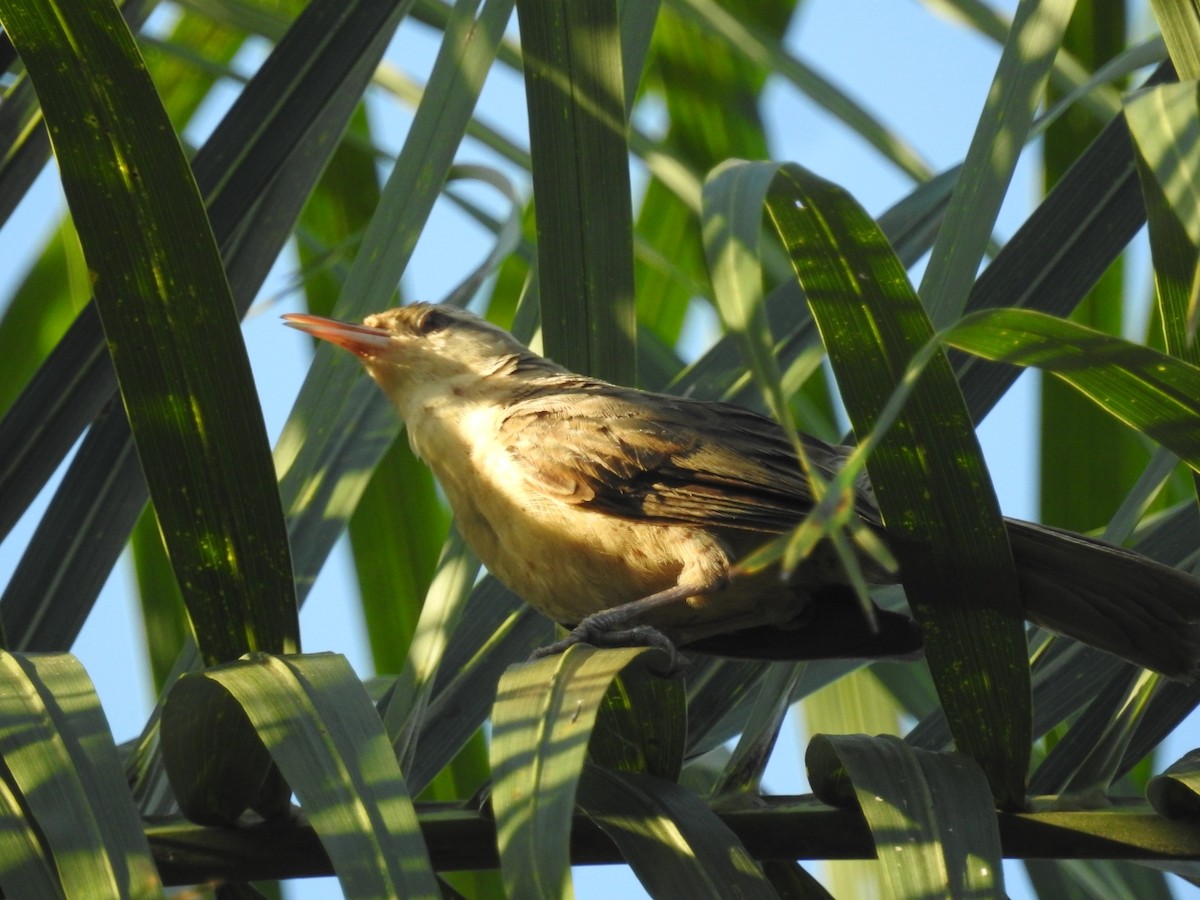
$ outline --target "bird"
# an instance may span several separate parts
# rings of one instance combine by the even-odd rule
[[[414,453],[430,467],[444,492],[463,537],[492,575],[570,633],[547,652],[579,643],[607,646],[643,643],[723,655],[775,659],[881,659],[919,657],[923,643],[917,625],[903,612],[862,605],[836,552],[825,540],[784,579],[777,565],[756,571],[737,565],[746,554],[802,523],[815,501],[791,439],[776,420],[740,406],[629,388],[577,374],[530,350],[507,331],[463,309],[447,305],[412,303],[366,317],[361,325],[300,313],[283,315],[286,324],[353,353],[398,410]],[[1178,680],[1193,680],[1200,672],[1200,579],[1124,548],[1057,528],[1010,518],[1005,521],[1027,620]],[[838,472],[852,450],[801,434],[809,464],[828,482]],[[865,526],[887,542],[886,527],[865,476],[854,488],[853,509]],[[903,582],[903,574],[863,556],[862,572],[873,586]]]

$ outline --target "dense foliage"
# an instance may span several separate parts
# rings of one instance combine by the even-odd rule
[[[0,216],[9,224],[53,157],[69,213],[0,306],[0,536],[24,541],[0,599],[0,886],[7,896],[158,896],[164,885],[244,882],[336,873],[347,896],[559,896],[571,892],[571,863],[625,860],[653,896],[823,896],[807,860],[858,859],[819,872],[834,894],[1003,896],[1002,857],[1021,857],[1040,896],[1169,896],[1167,871],[1197,878],[1196,760],[1155,755],[1200,701],[1200,690],[1024,624],[999,509],[974,429],[1030,365],[1044,370],[1040,491],[1045,522],[1095,533],[1174,566],[1193,567],[1200,538],[1194,472],[1200,469],[1200,370],[1195,338],[1200,158],[1200,18],[1183,4],[1026,0],[1005,14],[966,0],[926,4],[962,17],[966,36],[997,45],[996,76],[960,165],[934,173],[905,140],[796,55],[792,40],[805,4],[780,0],[239,0],[231,2],[0,0],[4,93],[0,108]],[[681,679],[655,676],[656,650],[586,648],[519,666],[554,629],[480,568],[456,534],[430,474],[410,453],[392,409],[347,354],[320,347],[272,454],[240,327],[277,259],[292,267],[305,309],[350,320],[392,305],[435,205],[463,211],[494,245],[444,302],[467,303],[569,367],[625,384],[739,402],[832,441],[848,419],[862,451],[811,520],[760,557],[791,560],[823,535],[854,543],[837,491],[866,465],[889,521],[935,562],[904,586],[927,643],[924,662],[775,663],[698,659]],[[125,547],[131,547],[158,705],[140,736],[117,746],[73,645]],[[911,184],[880,217],[792,159],[769,162],[768,85],[799,93],[856,134]],[[297,609],[346,532],[377,678],[363,683],[340,654],[305,654]],[[1005,241],[996,221],[1022,152],[1044,167],[1046,195]],[[523,79],[528,136],[493,128],[478,100],[489,72]],[[399,27],[438,36],[428,78],[380,62]],[[806,767],[815,795],[761,796],[763,769]],[[1147,221],[1154,285],[1126,284],[1122,254]],[[775,740],[798,703],[810,732],[804,759],[779,759]],[[394,158],[373,110],[412,108]],[[719,314],[721,335],[699,355],[689,325],[702,309]],[[1153,314],[1138,340],[1121,331],[1152,293]],[[1154,14],[1154,36],[1134,40],[1126,23]],[[465,135],[486,164],[455,164]],[[874,592],[881,605],[904,602],[892,587]],[[6,228],[5,249],[29,242]]]

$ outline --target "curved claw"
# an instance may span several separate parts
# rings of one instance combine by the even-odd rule
[[[561,640],[533,651],[529,657],[531,661],[563,652],[575,644],[586,643],[599,648],[615,648],[637,646],[655,647],[666,651],[668,658],[668,665],[664,674],[671,675],[680,670],[677,650],[673,642],[659,630],[647,625],[640,625],[622,629],[606,629],[603,622],[592,621],[598,617],[594,616],[585,619]]]

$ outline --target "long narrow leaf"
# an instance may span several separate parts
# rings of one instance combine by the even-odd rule
[[[1003,309],[972,314],[946,333],[946,343],[986,359],[1022,366],[1035,366],[1056,375],[1092,399],[1107,412],[1169,448],[1194,469],[1200,471],[1200,369],[1155,350],[1057,318],[1025,310]]]
[[[407,775],[414,791],[422,791],[480,727],[488,716],[494,699],[492,688],[510,665],[526,660],[534,649],[553,641],[554,625],[489,575],[481,581],[472,594],[440,666],[430,701],[420,721],[420,734],[415,743],[419,750]]]
[[[821,735],[813,739],[806,756],[810,777],[819,796],[829,796],[832,791],[827,785],[844,772],[871,829],[882,866],[883,878],[889,896],[1003,897],[1000,838],[987,786],[979,770],[960,753],[936,754],[907,748],[899,739],[887,736],[872,738],[863,735],[835,736]]]
[[[510,669],[501,680],[493,713],[492,766],[498,842],[506,889],[512,897],[558,897],[569,895],[569,836],[577,783],[582,771],[589,736],[609,683],[623,668],[649,652],[645,647],[601,651],[578,644],[562,654]]]
[[[632,773],[608,771],[597,766],[587,766],[579,785],[579,805],[614,840],[651,896],[769,898],[777,896],[734,833],[698,797],[668,781]]]
[[[941,327],[956,319],[964,307],[995,222],[1049,72],[1076,0],[1022,0],[1016,12],[988,99],[972,141],[943,226],[936,241],[919,291],[934,324]]]
[[[635,317],[632,244],[632,205],[626,137],[625,90],[616,0],[519,0],[517,8],[522,34],[538,231],[538,261],[546,351],[569,369],[618,382],[636,383]]]
[[[1195,817],[1200,810],[1200,750],[1192,750],[1174,763],[1149,783],[1148,798],[1158,812],[1163,815],[1173,818]]]
[[[1173,61],[1182,79],[1189,80],[1200,78],[1200,18],[1194,4],[1178,3],[1167,0],[1151,0],[1151,6],[1159,23]]]
[[[1040,422],[1041,444],[1038,478],[1039,513],[1042,520],[1078,531],[1091,530],[1110,516],[1135,480],[1145,461],[1145,446],[1061,383],[1050,378],[1041,382]],[[1073,19],[1064,34],[1062,47],[1092,68],[1098,67],[1126,38],[1125,0],[1090,0],[1088,13]],[[1048,186],[1057,182],[1100,132],[1100,123],[1087,122],[1078,113],[1067,115],[1046,127],[1042,143],[1043,181]],[[1126,291],[1121,260],[1112,263],[1072,314],[1076,320],[1110,333],[1121,333]],[[1058,98],[1053,90],[1048,93],[1048,103]],[[1074,477],[1061,477],[1068,470]]]
[[[229,280],[240,313],[247,309],[288,235],[303,203],[335,143],[310,137],[341,132],[408,2],[321,0],[311,3],[196,156],[193,164],[202,192],[210,199],[234,192],[212,223],[227,262]],[[117,557],[148,495],[141,474],[119,469],[119,460],[133,451],[127,425],[113,421],[98,424],[87,437],[102,446],[76,455],[64,485],[70,495],[60,505],[84,508],[68,516],[50,516],[29,550],[56,561],[53,594],[14,577],[4,597],[5,612],[31,636],[30,647],[51,648],[69,645],[75,632],[67,632],[66,643],[55,642],[64,629],[52,624],[60,617],[43,615],[46,604],[80,610],[66,619],[82,621],[94,599],[95,571],[106,572]],[[88,305],[0,425],[0,532],[21,513],[86,425],[115,393],[115,383],[94,305]],[[271,179],[263,197],[240,192],[261,187],[264,173]],[[232,172],[219,168],[216,159],[239,160]],[[306,75],[293,85],[292,70],[299,67]],[[255,170],[253,175],[238,175],[241,166]],[[80,559],[80,548],[88,548],[91,559]]]
[[[186,677],[175,685],[164,713],[164,751],[169,767],[218,779],[240,764],[243,751],[240,746],[210,747],[213,752],[194,762],[188,761],[212,724],[202,713],[232,699],[252,725],[302,805],[324,845],[348,897],[440,897],[407,788],[373,705],[345,658],[331,654],[283,658],[262,655]]]
[[[122,768],[92,684],[76,659],[63,655],[24,658],[0,653],[0,750],[6,794],[18,794],[29,825],[36,831],[17,855],[4,857],[0,879],[9,895],[39,896],[46,873],[34,856],[37,843],[44,848],[66,897],[149,897],[162,893],[136,810],[127,791]],[[10,818],[5,827],[7,849],[16,849],[21,823]]]
[[[1146,205],[1158,306],[1168,352],[1194,363],[1200,361],[1200,347],[1195,340],[1200,307],[1196,281],[1200,250],[1200,189],[1196,186],[1200,173],[1200,130],[1197,126],[1199,105],[1196,82],[1156,86],[1140,92],[1128,105],[1124,114],[1135,146],[1139,174]]]
[[[801,60],[788,53],[781,43],[768,39],[753,27],[712,0],[673,0],[672,5],[680,14],[690,17],[737,49],[740,54],[778,77],[785,78],[817,104],[858,134],[887,159],[911,177],[919,181],[928,180],[932,175],[929,165],[904,137],[890,130],[854,100]]]
[[[765,674],[762,686],[746,725],[713,793],[718,796],[727,794],[746,793],[759,790],[764,769],[778,738],[786,715],[791,706],[793,689],[803,674],[806,667],[802,664],[770,666]]]
[[[906,594],[922,628],[930,669],[959,747],[984,767],[1000,804],[1021,804],[1030,738],[1029,678],[1020,594],[997,503],[971,423],[946,358],[939,353],[928,363],[899,416],[866,462],[890,538],[901,565]],[[782,167],[768,198],[768,211],[788,249],[830,356],[850,418],[861,440],[869,435],[910,361],[932,339],[932,328],[901,267],[872,221],[846,193],[796,166]],[[978,715],[979,708],[997,711],[985,720]]]
[[[1060,315],[1070,314],[1145,222],[1145,209],[1138,187],[1133,151],[1123,116],[1109,123],[979,277],[971,289],[966,312],[997,307],[1026,307]],[[1020,370],[1007,366],[992,366],[970,356],[956,361],[956,369],[974,421],[981,421],[1016,378]],[[1160,66],[1146,83],[1160,83],[1174,78],[1170,66]]]
[[[354,320],[391,305],[392,296],[452,163],[454,150],[471,116],[486,71],[492,60],[512,10],[512,0],[487,0],[476,18],[477,1],[460,0],[442,45],[425,97],[369,226],[335,312],[340,317]],[[355,506],[367,481],[366,477],[399,431],[399,422],[387,399],[361,373],[361,366],[348,354],[325,345],[320,347],[276,448],[276,461],[292,543],[299,566],[297,580],[302,596],[311,584]]]
[[[288,544],[257,397],[220,258],[191,172],[126,26],[113,7],[52,4],[35,8],[12,2],[0,4],[0,17],[39,90],[66,193],[95,282],[95,294],[127,411],[164,536],[202,651],[209,661],[234,658],[249,649],[296,649],[299,637]]]

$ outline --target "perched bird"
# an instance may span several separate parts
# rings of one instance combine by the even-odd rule
[[[809,483],[783,430],[774,420],[737,406],[640,391],[581,376],[533,353],[502,329],[456,307],[412,304],[368,317],[362,326],[299,313],[284,316],[287,324],[353,352],[400,412],[414,452],[430,466],[445,491],[463,536],[491,573],[538,610],[575,631],[553,649],[578,641],[602,644],[669,641],[682,647],[760,658],[871,658],[912,655],[922,646],[914,623],[901,613],[877,610],[871,626],[832,548],[822,545],[784,583],[776,569],[746,575],[735,565],[741,556],[798,524],[813,505]],[[1012,519],[1005,520],[1029,620],[1175,678],[1192,678],[1200,671],[1200,580],[1129,551],[1065,531]],[[805,436],[806,451],[825,478],[833,478],[849,451]],[[859,516],[886,540],[886,532],[868,485],[861,486],[855,501]],[[865,575],[877,584],[896,578],[864,559]]]

